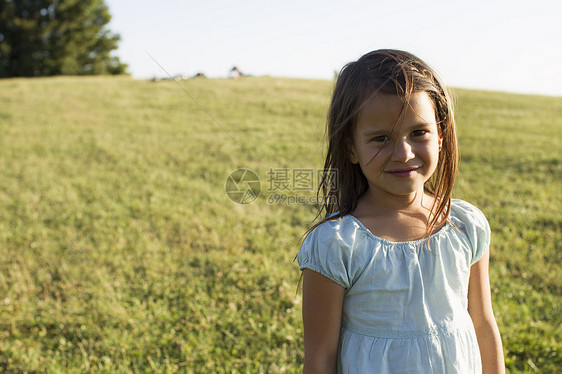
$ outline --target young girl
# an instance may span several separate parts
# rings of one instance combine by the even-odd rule
[[[325,165],[326,172],[319,190],[324,199],[325,218],[311,229],[296,258],[303,273],[303,312],[305,356],[304,373],[504,373],[501,339],[492,310],[488,273],[490,231],[485,216],[471,204],[451,197],[458,159],[453,109],[447,91],[436,75],[423,61],[406,52],[394,50],[377,50],[344,67],[336,83],[328,116],[329,145]]]

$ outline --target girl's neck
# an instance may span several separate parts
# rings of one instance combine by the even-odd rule
[[[374,192],[372,189],[368,189],[365,193],[359,200],[357,208],[363,207],[370,211],[376,211],[388,214],[403,212],[429,212],[434,201],[433,197],[426,195],[423,191],[413,194],[397,196],[398,195],[391,195],[378,191]]]
[[[431,219],[431,210],[434,198],[422,192],[416,196],[412,196],[396,197],[392,199],[381,199],[381,194],[374,195],[368,191],[359,199],[357,207],[350,213],[357,219],[375,235],[384,239],[396,242],[401,242],[420,239],[426,237],[428,224]],[[435,226],[433,232],[438,231],[445,223],[444,221]]]

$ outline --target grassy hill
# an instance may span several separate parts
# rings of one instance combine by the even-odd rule
[[[324,120],[333,82],[262,77],[237,80],[197,80],[155,83],[125,78],[69,78],[0,80],[0,344],[0,372],[82,372],[299,373],[303,358],[300,296],[295,293],[300,271],[294,261],[299,239],[315,217],[315,207],[308,198],[322,164]],[[455,196],[472,202],[484,211],[492,225],[491,282],[495,309],[510,372],[553,373],[562,370],[560,210],[562,98],[456,90],[461,161]],[[261,194],[252,204],[234,204],[224,190],[229,172],[239,168],[252,169],[261,179]]]

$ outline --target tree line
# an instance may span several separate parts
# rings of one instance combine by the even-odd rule
[[[111,18],[108,7],[103,0],[0,0],[0,77],[30,77],[64,75],[85,75],[122,74],[126,73],[127,65],[121,62],[118,57],[110,55],[116,49],[121,36],[108,30],[106,26]]]

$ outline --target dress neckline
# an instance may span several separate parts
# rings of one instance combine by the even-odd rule
[[[399,246],[400,245],[419,245],[419,244],[435,238],[441,235],[450,229],[451,225],[450,217],[446,220],[445,224],[437,231],[432,234],[428,237],[426,237],[419,239],[407,241],[393,241],[382,238],[372,233],[359,219],[352,215],[349,214],[341,218],[344,219],[348,217],[359,226],[362,230],[366,232],[368,236],[381,242],[391,245]]]

